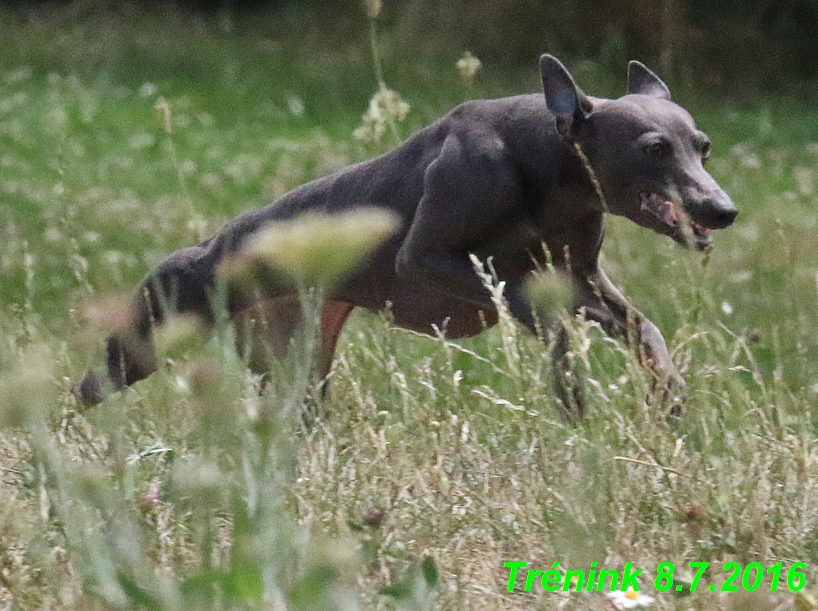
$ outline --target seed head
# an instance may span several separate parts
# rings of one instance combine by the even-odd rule
[[[308,213],[289,221],[271,223],[256,235],[241,252],[222,265],[219,271],[221,276],[233,280],[253,282],[274,275],[277,270],[292,278],[311,284],[323,284],[332,282],[354,267],[358,261],[394,232],[398,226],[398,220],[395,214],[382,208],[368,207],[355,209],[338,214]]]
[[[402,99],[397,92],[382,86],[371,99],[366,113],[362,117],[362,124],[352,133],[355,139],[365,144],[377,144],[382,138],[386,131],[386,125],[389,120],[400,122],[405,120],[410,110],[410,105]]]
[[[555,272],[542,272],[530,281],[526,287],[530,300],[540,314],[545,315],[554,315],[568,308],[571,302],[571,286],[569,280]]]
[[[470,52],[466,51],[462,57],[457,61],[456,66],[461,78],[467,83],[472,83],[476,75],[482,67],[482,62]]]
[[[159,98],[154,107],[158,114],[163,125],[165,131],[168,135],[172,133],[172,109],[170,103],[163,98]]]
[[[378,18],[382,9],[382,0],[365,0],[365,10],[368,18],[373,19]]]

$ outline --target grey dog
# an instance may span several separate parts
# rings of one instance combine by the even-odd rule
[[[586,96],[557,58],[544,54],[539,61],[544,93],[466,102],[386,154],[305,184],[265,208],[239,216],[202,244],[176,251],[145,278],[131,304],[130,325],[108,337],[108,377],[117,390],[145,378],[157,368],[151,332],[172,313],[194,313],[210,321],[219,265],[237,252],[268,223],[296,218],[303,213],[339,213],[361,206],[386,208],[400,219],[399,229],[332,289],[321,313],[318,374],[322,380],[329,373],[337,340],[348,315],[356,306],[380,312],[389,304],[394,324],[428,334],[440,326],[450,339],[471,336],[496,323],[498,314],[489,293],[475,272],[470,255],[492,261],[511,313],[524,327],[536,332],[538,319],[523,291],[524,280],[549,257],[555,269],[572,280],[573,310],[598,323],[609,334],[628,343],[663,384],[678,388],[684,385],[669,356],[665,341],[657,326],[629,304],[598,266],[605,212],[620,215],[685,245],[707,246],[710,230],[730,226],[738,212],[733,203],[702,165],[710,153],[710,141],[684,109],[672,102],[666,84],[638,61],[629,63],[627,95],[613,100]],[[293,287],[267,287],[256,300],[229,292],[226,308],[238,327],[239,351],[247,352],[247,335],[259,334],[275,356],[285,354],[291,338],[303,324],[303,314]],[[557,393],[569,416],[581,417],[583,406],[580,380],[570,370],[568,333],[559,325],[553,359]],[[103,400],[101,377],[90,371],[74,390],[79,399],[90,404]],[[265,359],[249,359],[263,372]]]

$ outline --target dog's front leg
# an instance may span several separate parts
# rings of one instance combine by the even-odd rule
[[[564,325],[560,324],[557,329],[554,347],[552,353],[552,369],[557,397],[561,403],[563,416],[570,421],[578,420],[583,418],[585,410],[584,381],[583,377],[573,365],[569,355],[571,346],[568,330]]]
[[[672,393],[672,400],[676,401],[676,396],[686,384],[675,367],[669,354],[665,340],[657,326],[631,305],[598,267],[593,273],[574,278],[575,292],[574,312],[583,312],[586,318],[597,322],[608,335],[625,342],[634,350],[641,365],[653,371],[657,377],[655,387],[665,388]],[[568,330],[562,324],[558,329],[552,356],[552,364],[558,397],[564,406],[564,413],[569,420],[582,417],[585,405],[582,376],[569,359],[570,343]]]
[[[524,223],[518,201],[520,185],[513,166],[505,158],[504,144],[495,134],[482,132],[476,125],[471,131],[447,136],[437,157],[428,167],[424,175],[424,190],[405,240],[397,254],[396,272],[399,277],[436,289],[490,311],[495,310],[490,294],[475,271],[469,256],[473,252],[482,260],[519,251],[520,234],[530,241],[531,233],[520,229]],[[506,285],[505,297],[512,315],[533,332],[536,328],[530,305],[518,283],[510,283]]]
[[[597,321],[608,334],[627,343],[635,352],[641,365],[655,372],[657,376],[657,382],[675,392],[684,387],[685,383],[675,367],[669,354],[665,340],[657,326],[629,303],[601,269],[597,268],[591,275],[580,279],[576,282],[577,294],[576,309],[584,308],[586,318]]]

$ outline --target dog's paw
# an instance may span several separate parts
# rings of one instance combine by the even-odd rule
[[[686,394],[686,382],[676,371],[668,375],[658,376],[653,381],[651,392],[647,399],[648,404],[653,403],[668,407],[668,416],[672,418],[678,418],[682,415]]]
[[[83,379],[75,384],[71,390],[72,395],[76,398],[81,407],[88,408],[101,403],[104,399],[105,394],[98,376],[93,369],[89,369]]]

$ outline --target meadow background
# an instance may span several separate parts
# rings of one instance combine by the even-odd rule
[[[521,1],[468,6],[454,1],[446,13],[427,2],[386,3],[376,23],[382,78],[410,107],[406,118],[372,144],[353,136],[379,87],[371,50],[371,22],[359,4],[278,3],[270,12],[224,2],[199,8],[96,2],[3,6],[0,15],[0,609],[612,609],[602,593],[507,592],[504,562],[524,560],[536,569],[634,566],[645,569],[641,585],[660,609],[814,609],[818,557],[818,367],[818,110],[809,38],[798,35],[814,2],[750,3],[743,20],[726,29],[731,2],[707,13],[695,2],[666,2],[646,20],[630,13],[583,13],[560,1],[522,21],[513,16],[536,3]],[[182,323],[164,338],[160,373],[90,410],[81,410],[68,391],[88,365],[98,361],[115,306],[169,252],[208,236],[227,220],[309,180],[386,150],[463,100],[540,90],[535,60],[541,50],[560,54],[586,92],[614,97],[624,90],[626,59],[637,56],[658,71],[714,142],[709,169],[742,210],[734,227],[718,233],[708,258],[619,219],[609,219],[602,264],[616,285],[663,330],[688,385],[682,418],[670,419],[648,376],[622,347],[582,321],[574,322],[575,359],[588,373],[589,415],[575,426],[559,420],[548,374],[548,347],[509,322],[470,340],[451,343],[394,329],[384,317],[356,313],[341,337],[325,417],[307,427],[298,414],[310,386],[307,357],[281,364],[264,396],[232,352],[229,326],[207,341],[192,337]],[[770,592],[768,577],[756,593],[655,593],[655,566],[663,562],[711,561],[704,584],[724,582],[723,563],[807,563],[807,590]],[[467,49],[483,60],[482,70],[464,81],[455,65]]]

